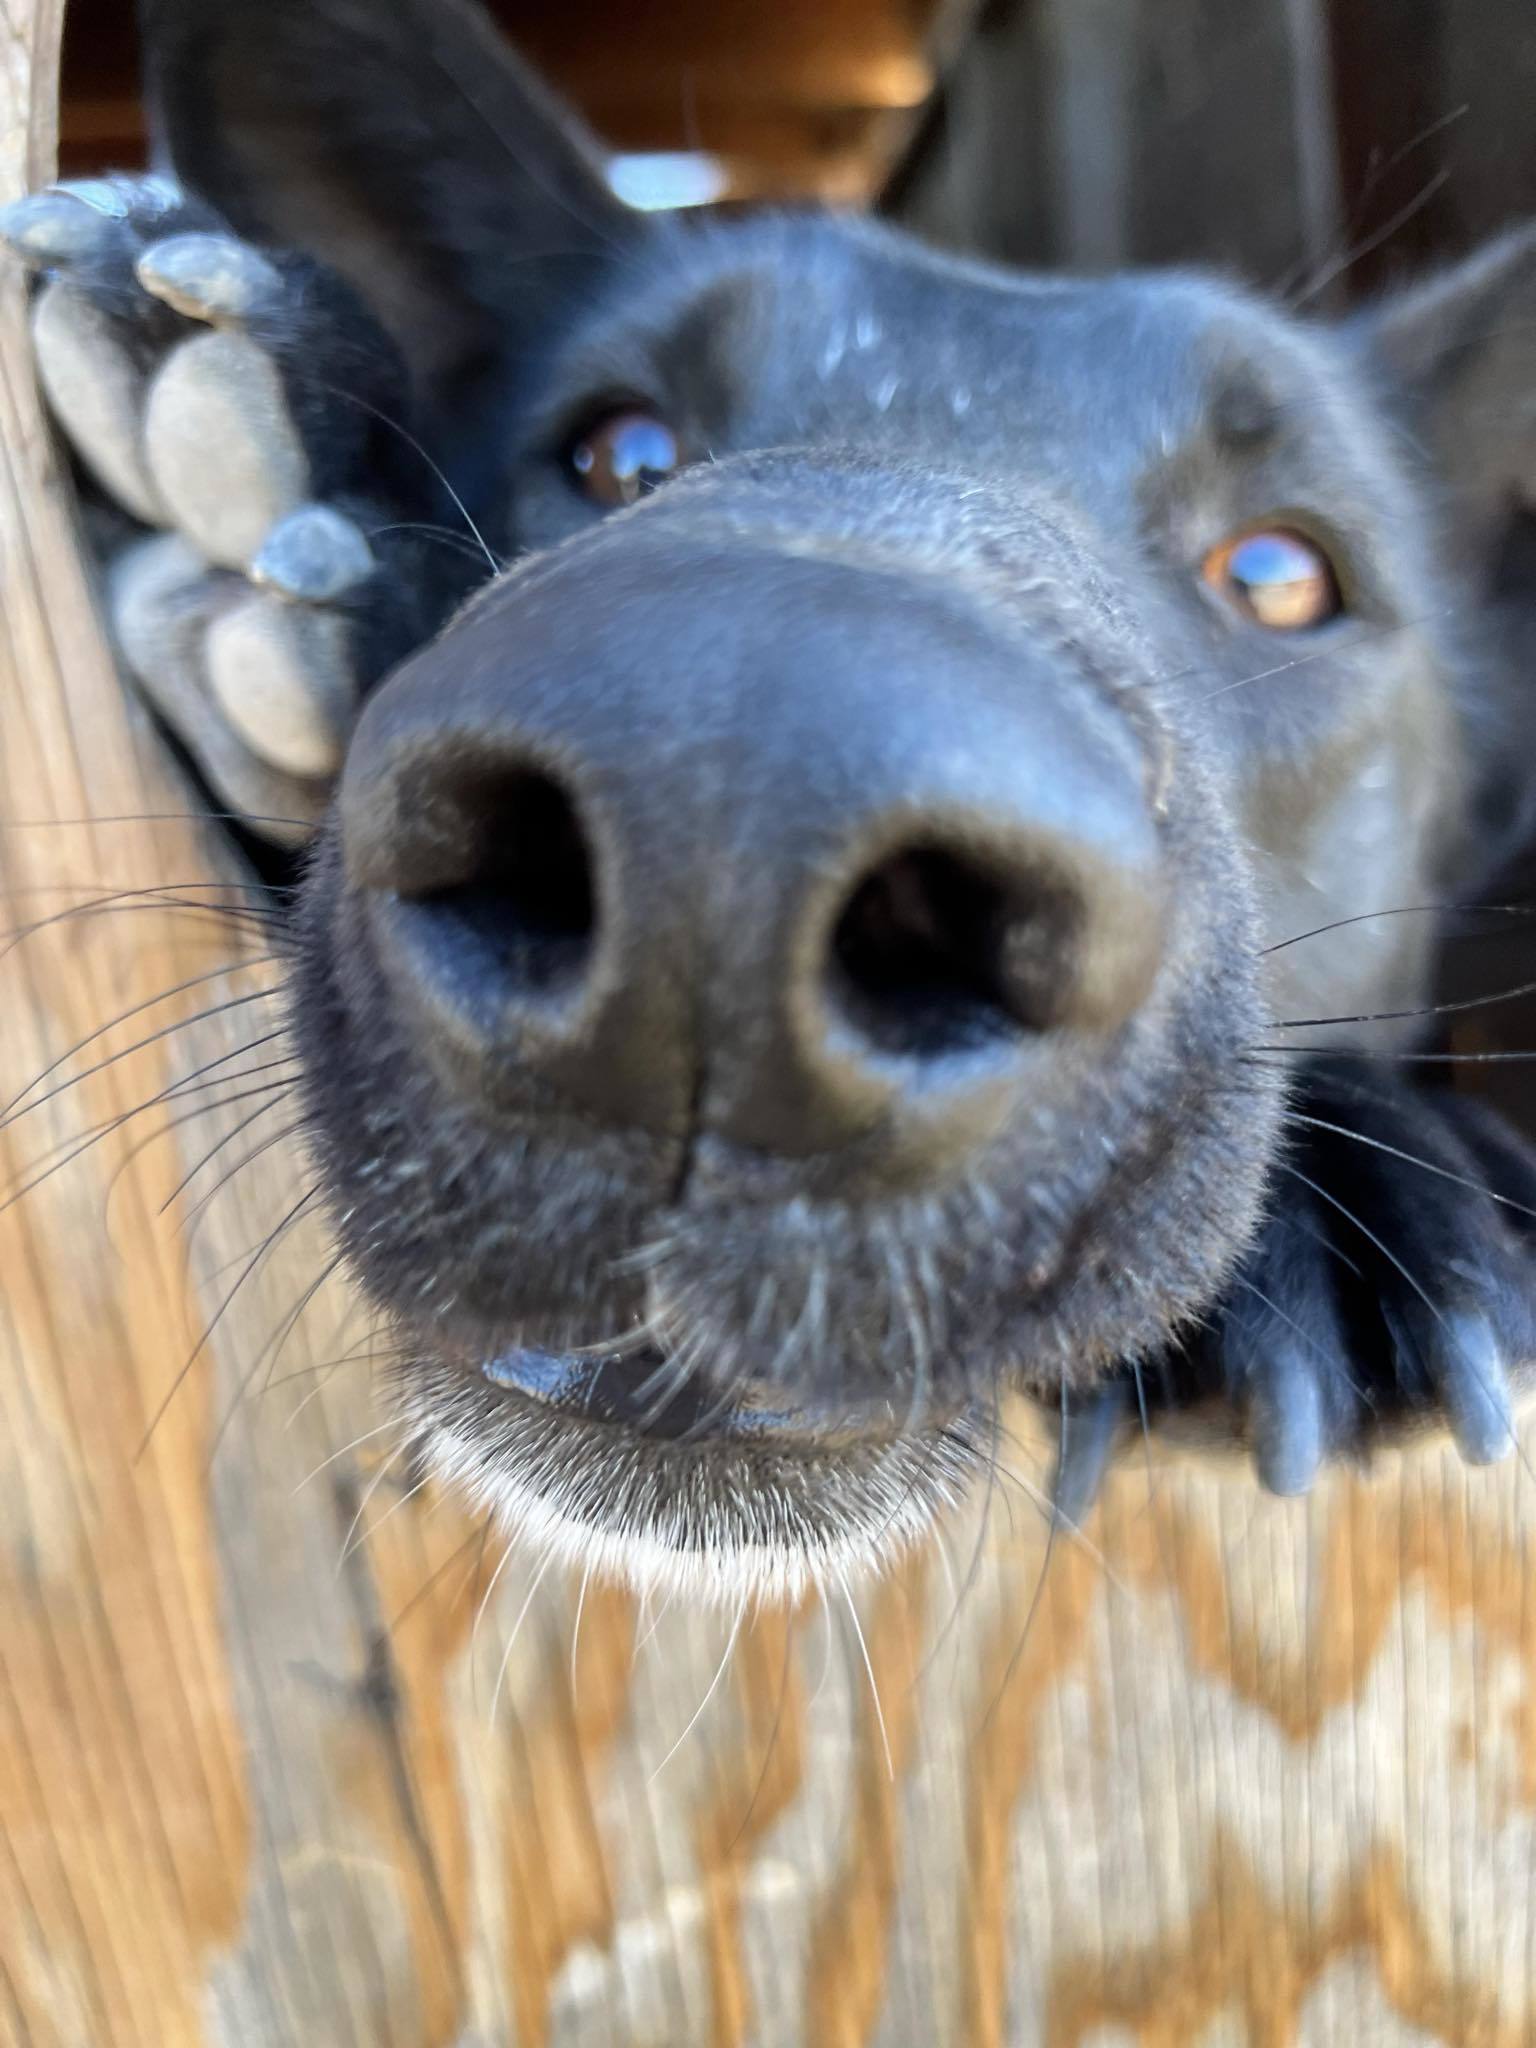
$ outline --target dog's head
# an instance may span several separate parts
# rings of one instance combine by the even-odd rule
[[[1414,1008],[1425,996],[1427,920],[1357,916],[1445,898],[1523,824],[1527,795],[1504,678],[1529,621],[1516,506],[1534,478],[1530,350],[1512,324],[1536,311],[1536,251],[1521,239],[1349,332],[1305,327],[1226,284],[1190,275],[1038,280],[950,259],[858,219],[641,219],[614,202],[588,148],[472,15],[448,3],[346,7],[199,7],[195,33],[165,32],[162,101],[183,174],[244,228],[325,256],[369,298],[413,365],[426,434],[494,543],[518,558],[372,696],[304,890],[295,1007],[321,1166],[350,1261],[401,1331],[410,1408],[438,1462],[552,1540],[622,1570],[791,1585],[910,1535],[964,1479],[1006,1386],[1056,1393],[1159,1347],[1215,1296],[1254,1226],[1276,1145],[1284,1059],[1266,1054],[1279,1026]]]

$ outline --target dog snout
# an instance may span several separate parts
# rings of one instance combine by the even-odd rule
[[[344,863],[392,997],[461,1097],[490,1111],[529,1115],[553,1101],[603,1123],[789,1164],[819,1193],[919,1185],[957,1170],[1030,1097],[1047,1099],[1060,1072],[1108,1045],[1148,996],[1162,957],[1165,876],[1142,745],[1120,706],[1062,655],[1059,640],[995,616],[939,579],[898,575],[803,537],[754,540],[647,516],[648,507],[497,587],[373,700],[354,739],[340,798]]]

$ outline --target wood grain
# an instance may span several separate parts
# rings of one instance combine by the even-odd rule
[[[241,900],[243,876],[199,822],[113,672],[74,545],[69,500],[29,384],[19,281],[0,283],[0,859],[9,925],[30,926],[0,962],[0,1097],[31,1089],[0,1141],[0,2039],[30,2048],[645,2045],[699,2048],[1169,2048],[1351,2043],[1515,2048],[1536,2038],[1536,1604],[1529,1589],[1536,1500],[1528,1463],[1470,1476],[1434,1446],[1279,1504],[1236,1466],[1129,1458],[1083,1536],[1047,1541],[1036,1502],[1045,1448],[1023,1413],[1012,1468],[943,1543],[855,1598],[869,1661],[841,1600],[743,1619],[661,1611],[542,1570],[399,1468],[366,1317],[333,1272],[281,1097],[245,1093],[281,1075],[280,1010],[260,943],[206,907]],[[7,194],[48,175],[59,0],[10,0],[0,33],[0,169]]]

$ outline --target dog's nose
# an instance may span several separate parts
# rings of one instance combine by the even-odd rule
[[[1063,1070],[1103,1056],[1146,997],[1162,958],[1163,874],[1142,746],[1109,690],[1078,673],[1058,640],[991,617],[963,593],[814,550],[646,529],[643,517],[547,559],[495,589],[376,695],[355,734],[340,794],[344,862],[386,978],[440,1069],[471,1102],[512,1117],[564,1112],[641,1132],[722,1141],[741,1155],[805,1161],[816,1185],[924,1183],[958,1167],[1032,1091],[1047,1100]]]

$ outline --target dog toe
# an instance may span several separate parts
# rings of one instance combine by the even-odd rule
[[[1259,1478],[1268,1491],[1281,1496],[1304,1494],[1312,1487],[1327,1449],[1323,1393],[1316,1366],[1299,1339],[1282,1336],[1267,1355],[1262,1369],[1253,1374],[1248,1417],[1252,1453]]]
[[[1434,1332],[1426,1337],[1426,1364],[1460,1452],[1469,1464],[1484,1465],[1499,1461],[1513,1449],[1514,1439],[1512,1404],[1502,1349],[1489,1317],[1473,1309],[1441,1314]]]
[[[144,439],[150,471],[174,522],[214,563],[243,571],[274,526],[312,497],[312,475],[304,440],[293,419],[280,369],[261,345],[238,331],[216,330],[195,335],[169,354],[149,390],[144,417]]]
[[[328,802],[328,768],[338,745],[314,707],[322,695],[312,684],[317,664],[297,661],[292,643],[240,620],[241,610],[254,602],[279,615],[295,609],[251,591],[238,576],[212,567],[181,535],[165,534],[142,540],[118,555],[107,582],[108,601],[117,645],[147,700],[188,751],[218,799],[278,843],[295,844],[308,836]],[[241,693],[239,679],[249,672],[251,643],[274,663],[267,689],[298,734],[284,727],[285,741],[273,746],[259,729],[257,693]],[[350,684],[346,673],[329,678],[339,698]],[[245,714],[231,719],[226,701]]]
[[[62,186],[27,195],[0,209],[0,241],[31,268],[52,269],[101,260],[121,235],[121,215],[89,202],[81,193]]]
[[[339,770],[357,699],[348,620],[341,613],[294,605],[257,590],[219,611],[208,626],[206,645],[207,678],[211,694],[230,726],[262,762],[288,776],[311,779],[332,776]]]
[[[213,325],[241,325],[275,308],[281,301],[285,283],[277,267],[253,247],[231,235],[219,233],[187,233],[163,238],[150,244],[138,256],[134,272],[142,288],[186,318]]]
[[[1127,1382],[1114,1378],[1083,1395],[1069,1397],[1062,1413],[1056,1466],[1050,1495],[1055,1515],[1070,1525],[1080,1525],[1095,1503],[1119,1435],[1129,1412],[1130,1390]]]
[[[128,344],[118,322],[88,293],[66,276],[52,279],[39,294],[32,313],[33,346],[40,379],[51,408],[80,457],[109,496],[145,525],[167,524],[168,510],[144,454],[141,428],[148,378],[144,363]]]
[[[250,563],[250,580],[283,596],[307,603],[333,603],[354,591],[376,572],[377,563],[366,538],[355,522],[331,506],[310,503],[294,510],[271,531]]]

